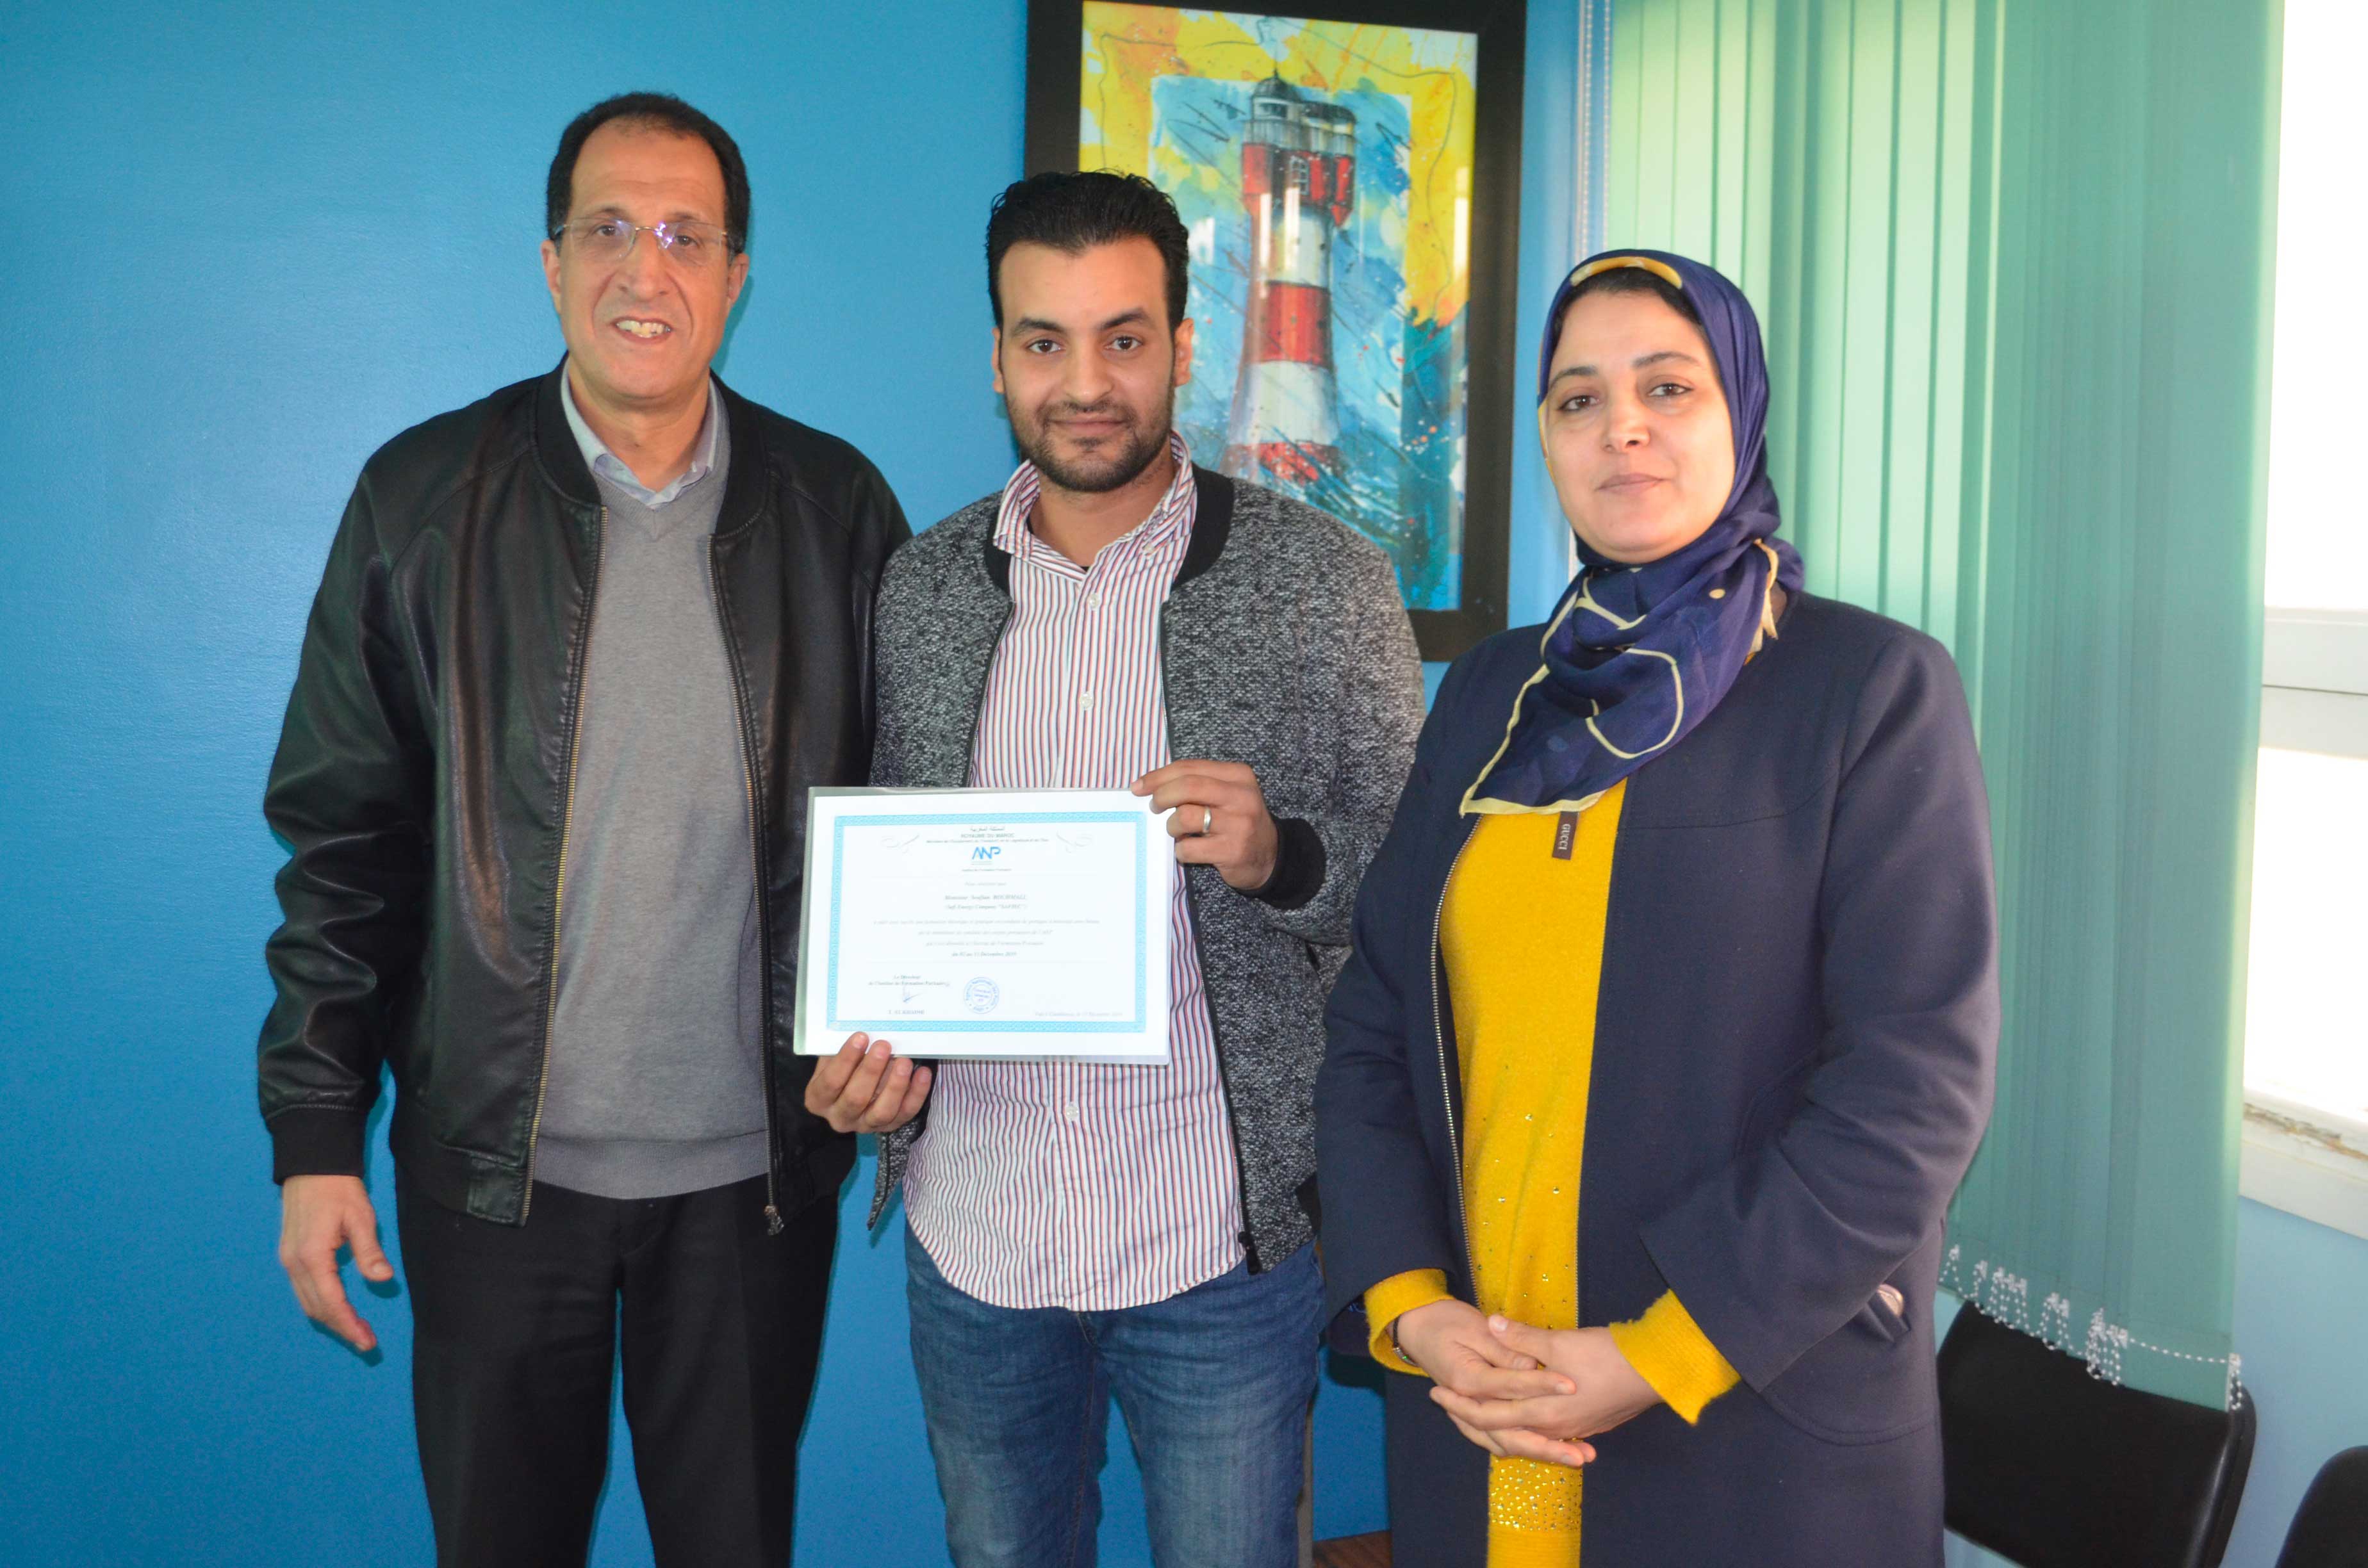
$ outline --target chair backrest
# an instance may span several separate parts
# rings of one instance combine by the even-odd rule
[[[2368,1568],[2368,1447],[2355,1447],[2338,1453],[2322,1467],[2297,1510],[2275,1568]]]
[[[1966,1309],[1958,1313],[1940,1354],[1947,1523],[1952,1529],[2027,1568],[2217,1568],[2224,1554],[2251,1460],[2257,1421],[2251,1398],[2241,1392],[2234,1411],[2215,1410],[2112,1384],[2091,1376],[2084,1362]]]

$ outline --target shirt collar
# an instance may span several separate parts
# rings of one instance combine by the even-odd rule
[[[1195,509],[1197,491],[1190,450],[1180,432],[1171,429],[1168,445],[1177,468],[1169,486],[1145,519],[1109,547],[1114,549],[1132,541],[1145,547],[1165,543],[1180,534],[1189,535]],[[1042,487],[1041,474],[1032,461],[1022,460],[1004,488],[994,535],[995,546],[1014,558],[1030,558],[1046,550],[1029,524]]]
[[[713,469],[722,415],[720,396],[712,374],[708,382],[708,405],[691,462],[685,472],[660,490],[653,491],[643,485],[628,465],[613,455],[584,419],[574,398],[568,377],[563,365],[561,387],[564,414],[589,470],[652,509],[665,506],[708,476]]]

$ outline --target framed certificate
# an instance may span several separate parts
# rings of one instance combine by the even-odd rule
[[[1170,914],[1176,868],[1171,840],[1146,800],[1123,790],[811,790],[795,1044],[800,1054],[829,1055],[857,1030],[891,1040],[902,1055],[1165,1063],[1168,1048]]]

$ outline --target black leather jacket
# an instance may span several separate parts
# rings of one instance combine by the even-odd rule
[[[525,1220],[545,1074],[578,706],[604,523],[596,488],[564,416],[557,370],[404,431],[367,462],[331,549],[267,791],[265,815],[292,853],[276,883],[285,919],[266,948],[278,994],[259,1040],[260,1105],[274,1144],[275,1175],[359,1174],[382,1062],[393,1071],[393,1149],[407,1177],[449,1208],[502,1222]],[[731,458],[711,555],[757,827],[760,922],[769,973],[765,1029],[774,1221],[834,1194],[853,1161],[853,1141],[803,1110],[811,1062],[791,1052],[808,786],[864,783],[873,739],[872,601],[883,562],[909,532],[896,500],[874,468],[850,446],[723,391]]]

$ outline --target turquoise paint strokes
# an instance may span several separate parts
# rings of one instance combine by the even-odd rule
[[[1410,108],[1404,96],[1360,88],[1324,93],[1302,91],[1356,115],[1356,186],[1349,221],[1335,231],[1330,254],[1331,338],[1342,465],[1291,492],[1357,528],[1390,553],[1410,608],[1451,609],[1461,602],[1462,510],[1456,485],[1463,440],[1463,411],[1454,358],[1461,347],[1460,323],[1429,324],[1412,319],[1402,263],[1408,222]],[[1177,422],[1202,462],[1214,465],[1224,451],[1239,370],[1254,249],[1253,224],[1241,191],[1241,136],[1257,83],[1168,75],[1153,81],[1152,152],[1195,248],[1188,310],[1196,324],[1193,380],[1178,394]]]

